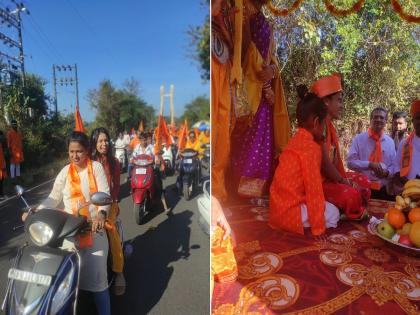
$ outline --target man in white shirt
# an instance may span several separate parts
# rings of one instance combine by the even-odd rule
[[[147,145],[147,133],[143,132],[142,131],[139,135],[139,139],[140,143],[135,146],[132,156],[132,159],[141,154],[147,154],[153,157],[154,158],[153,146],[151,145]]]
[[[392,170],[394,174],[393,183],[393,188],[396,194],[400,194],[403,190],[403,186],[407,180],[417,178],[415,177],[420,177],[420,100],[415,100],[412,104],[410,114],[411,114],[414,131],[410,134],[408,138],[404,139],[400,144],[394,161]]]
[[[347,164],[348,168],[357,172],[365,174],[371,182],[371,198],[378,199],[394,200],[393,196],[388,195],[386,188],[392,172],[392,165],[396,154],[395,149],[395,145],[393,139],[384,133],[387,120],[387,111],[383,108],[377,107],[371,112],[370,119],[370,127],[367,132],[360,133],[354,138],[347,157]]]

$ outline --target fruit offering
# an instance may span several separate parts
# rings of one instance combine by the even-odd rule
[[[376,228],[378,233],[383,237],[403,245],[415,248],[420,248],[420,179],[408,180],[404,186],[404,190],[401,196],[396,196],[396,201],[394,207],[390,207],[385,215],[384,219]]]

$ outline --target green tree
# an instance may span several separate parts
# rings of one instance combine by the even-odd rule
[[[88,92],[88,97],[91,107],[97,111],[97,115],[92,127],[105,126],[109,131],[112,137],[116,137],[119,131],[128,130],[133,127],[137,128],[141,120],[143,120],[146,128],[149,128],[150,122],[154,115],[154,109],[139,97],[139,83],[133,79],[125,81],[123,88],[119,89],[114,86],[110,80],[105,80],[99,83],[99,89],[93,89]]]
[[[184,114],[179,118],[179,121],[182,122],[186,119],[187,119],[190,125],[200,120],[210,120],[210,108],[209,101],[208,97],[203,95],[195,98],[189,103],[185,106]]]
[[[207,13],[203,25],[199,26],[190,26],[188,33],[190,39],[190,43],[193,48],[192,52],[190,54],[191,57],[198,62],[200,66],[201,74],[202,79],[206,80],[210,80],[210,29],[209,14]],[[206,1],[202,1],[202,6],[207,9],[207,12],[209,11],[209,0],[204,0]]]
[[[325,9],[323,2],[319,1],[305,1],[299,10],[284,18],[272,18],[278,33],[278,52],[282,67],[282,77],[284,81],[288,104],[292,109],[297,102],[295,89],[297,85],[304,83],[308,85],[322,75],[338,72],[343,75],[345,90],[345,110],[344,117],[346,121],[367,118],[370,111],[377,106],[383,106],[392,111],[398,109],[407,109],[412,99],[418,97],[419,85],[420,48],[418,44],[420,39],[420,28],[416,25],[405,22],[393,11],[389,1],[366,0],[360,12],[344,17],[335,17]],[[404,2],[404,11],[419,15],[420,9],[413,0],[408,0]],[[333,2],[339,8],[350,8],[354,0],[337,0]]]

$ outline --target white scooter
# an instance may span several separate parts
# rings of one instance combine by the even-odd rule
[[[163,160],[165,164],[165,174],[166,176],[170,176],[174,174],[175,167],[174,166],[174,159],[171,146],[170,145],[167,149],[165,145],[163,145],[162,148],[163,153],[162,156]]]
[[[122,146],[117,146],[116,144],[115,149],[115,157],[117,158],[120,163],[121,171],[123,172],[126,170],[127,166],[127,154],[125,146],[121,145]]]

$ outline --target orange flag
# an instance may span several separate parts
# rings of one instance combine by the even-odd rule
[[[164,117],[160,115],[158,119],[158,125],[156,129],[155,136],[155,147],[154,149],[156,155],[159,150],[164,142],[168,148],[173,142],[168,129]]]
[[[83,125],[83,122],[79,111],[79,107],[77,103],[76,105],[75,116],[75,129],[73,130],[81,132],[86,133],[86,131]]]
[[[143,120],[141,120],[139,125],[138,130],[141,132],[145,131],[144,130]]]
[[[188,130],[187,129],[188,127],[186,119],[183,125],[182,125],[178,134],[178,147],[181,151],[182,150],[185,148],[187,138],[187,134]]]

